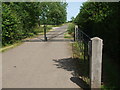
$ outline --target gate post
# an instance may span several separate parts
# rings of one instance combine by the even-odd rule
[[[46,25],[44,23],[44,41],[47,41],[46,32]]]
[[[78,31],[77,33],[78,27],[79,26],[75,25],[75,32],[73,33],[75,33],[74,37],[74,41],[76,41],[78,36]]]
[[[92,41],[92,50],[90,64],[90,83],[91,89],[97,88],[101,88],[101,78],[102,70],[101,72],[102,68],[101,70],[102,66],[102,52],[103,44],[103,40],[97,37],[95,37],[91,39]]]

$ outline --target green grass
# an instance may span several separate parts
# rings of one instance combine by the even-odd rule
[[[84,50],[83,52],[84,48],[84,44],[82,42],[80,43],[77,42],[73,43],[73,53],[74,51],[73,55],[78,58],[82,60],[84,59]],[[81,52],[81,47],[83,50]]]
[[[16,47],[17,46],[21,45],[23,42],[19,41],[11,45],[8,45],[4,47],[0,48],[0,52],[4,52],[8,50]]]
[[[69,32],[65,32],[64,34],[64,38],[72,39],[73,37],[69,34],[67,33]]]
[[[79,67],[77,67],[79,78],[80,76],[83,80],[84,81],[88,84],[90,83],[90,79],[88,78],[89,76],[89,72],[88,74],[89,69],[88,64],[89,64],[88,60],[84,60],[84,55],[83,51],[80,51],[80,47],[84,47],[83,46],[83,43],[79,44],[81,43],[75,42],[73,43],[72,44],[73,58],[77,59],[79,61],[77,66]],[[84,49],[85,48],[83,48],[83,49]]]

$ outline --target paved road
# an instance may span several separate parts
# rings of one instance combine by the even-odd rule
[[[72,54],[70,45],[71,40],[65,39],[64,38],[64,32],[66,31],[67,25],[63,25],[63,26],[56,28],[55,27],[55,31],[52,31],[47,34],[48,40],[48,42],[44,42],[43,40],[43,36],[40,36],[30,40],[26,40],[23,44],[15,48],[5,52],[2,54],[3,66],[3,85],[2,83],[3,88],[79,88],[79,86],[74,83],[69,79],[72,77],[73,77],[71,73],[73,72],[71,67],[70,69],[71,64],[72,65],[70,60],[72,60],[71,57]]]

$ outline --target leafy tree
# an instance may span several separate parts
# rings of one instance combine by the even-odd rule
[[[2,23],[2,45],[5,46],[8,44],[12,44],[17,41],[30,36],[38,33],[33,29],[38,25],[46,23],[47,24],[60,24],[65,22],[66,20],[66,8],[67,4],[62,2],[3,2],[2,5],[3,8],[2,9],[3,12],[2,13],[3,22]]]
[[[104,43],[104,49],[103,54],[105,54],[109,56],[111,58],[113,64],[114,63],[118,63],[120,62],[118,58],[119,58],[120,48],[119,49],[120,41],[119,43],[120,39],[120,24],[119,26],[120,20],[120,16],[119,18],[120,12],[120,2],[85,2],[84,4],[83,2],[83,7],[82,5],[79,13],[75,19],[75,23],[79,26],[79,28],[85,32],[90,36],[93,37],[97,36],[103,39]],[[119,81],[118,79],[114,79],[114,82],[111,83],[111,86],[114,86],[119,87]]]
[[[117,48],[119,45],[119,32],[118,34],[119,30],[119,24],[118,24],[120,19],[118,13],[119,13],[120,3],[116,3],[102,2],[87,2],[85,3],[84,3],[80,10],[80,12],[75,19],[75,23],[78,24],[81,29],[92,37],[94,36],[98,36],[103,39],[104,39],[104,45],[106,52],[107,53],[111,56],[113,56],[115,58],[117,54],[119,51],[119,49]],[[115,47],[113,47],[113,43],[112,45],[113,42]],[[110,36],[112,35],[113,37]],[[113,34],[114,32],[114,36]]]
[[[40,2],[40,7],[41,15],[40,13],[41,21],[42,22],[43,22],[45,17],[46,17],[47,22],[46,20],[47,24],[60,24],[66,22],[66,17],[67,13],[66,12],[66,8],[67,4],[66,3],[58,2],[43,2],[41,4]]]

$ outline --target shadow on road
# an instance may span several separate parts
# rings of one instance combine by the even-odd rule
[[[83,65],[84,61],[80,60],[76,58],[63,58],[65,59],[61,59],[55,60],[56,59],[52,60],[56,63],[54,65],[58,66],[57,67],[57,68],[61,68],[68,71],[72,71],[72,73],[70,73],[74,76],[69,79],[74,83],[75,83],[80,87],[85,90],[88,89],[89,89],[89,85],[84,81],[80,78],[79,77],[85,76],[83,77],[87,76],[85,68],[86,67],[84,63]]]
[[[78,86],[84,90],[88,89],[87,90],[89,89],[89,85],[84,81],[80,78],[78,77],[71,77],[70,80],[74,83],[78,85]]]

